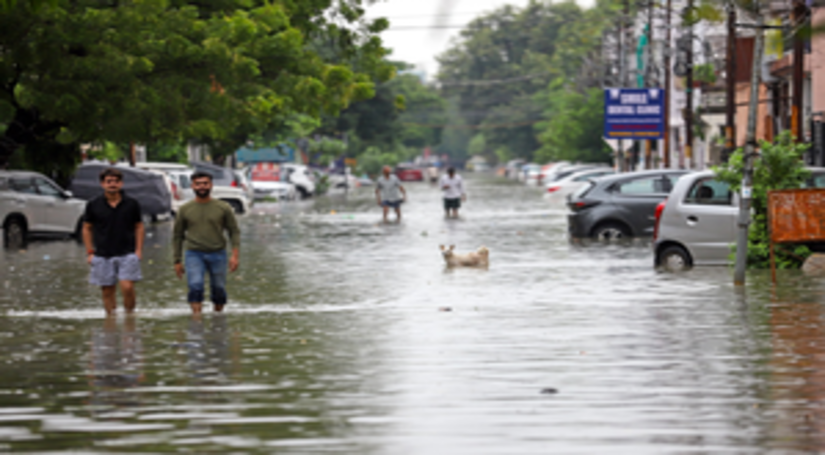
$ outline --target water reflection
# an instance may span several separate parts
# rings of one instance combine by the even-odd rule
[[[88,376],[90,389],[90,407],[96,417],[103,417],[112,412],[121,409],[140,405],[140,396],[129,391],[141,384],[145,378],[143,360],[143,342],[141,333],[137,328],[137,315],[128,315],[120,322],[116,316],[105,317],[101,326],[92,330],[90,346]]]
[[[185,334],[186,340],[183,344],[186,359],[186,363],[192,386],[229,384],[233,375],[237,373],[239,364],[239,351],[237,334],[232,333],[228,323],[227,314],[214,314],[207,318],[192,316],[188,323],[188,327]]]

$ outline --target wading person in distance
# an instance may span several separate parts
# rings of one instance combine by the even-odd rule
[[[136,305],[135,282],[142,279],[140,261],[141,261],[145,229],[142,220],[140,207],[137,201],[125,195],[123,191],[123,175],[118,169],[110,168],[102,171],[99,178],[104,194],[88,202],[86,206],[82,234],[87,253],[87,262],[91,266],[89,283],[101,287],[104,307],[108,315],[114,314],[117,306],[117,286],[119,283],[123,299],[123,305],[126,313],[132,313]]]
[[[442,190],[444,207],[446,217],[458,218],[458,212],[461,206],[462,201],[466,201],[466,195],[464,191],[462,176],[456,174],[454,168],[450,167],[445,175],[441,177],[440,186]]]
[[[406,192],[397,176],[391,173],[391,168],[385,165],[382,170],[382,176],[377,179],[375,192],[378,204],[383,208],[383,222],[388,224],[388,215],[390,207],[395,210],[397,223],[401,221],[401,204],[406,201]]]
[[[180,280],[186,273],[188,285],[188,298],[193,314],[201,314],[205,290],[205,275],[209,274],[210,286],[210,296],[216,312],[221,312],[227,301],[226,285],[227,275],[227,268],[233,272],[237,270],[239,263],[240,233],[233,209],[225,202],[211,198],[212,177],[209,173],[197,172],[191,176],[191,186],[197,198],[181,206],[176,217],[173,234],[173,248],[176,274]],[[227,259],[227,240],[224,233],[228,233],[232,248],[231,256]],[[186,250],[183,255],[184,242]]]

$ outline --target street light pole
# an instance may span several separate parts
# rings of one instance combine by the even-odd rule
[[[732,2],[729,6],[728,17],[727,55],[726,72],[726,144],[723,161],[727,162],[730,156],[735,149],[736,135],[736,127],[735,123],[736,107],[735,91],[736,83],[736,6]]]
[[[629,0],[623,0],[624,7],[619,26],[618,42],[619,74],[619,88],[624,88],[626,81],[626,61],[624,51],[625,53],[625,25],[626,17],[629,13]],[[619,138],[618,140],[617,153],[617,162],[618,172],[624,172],[627,170],[625,157],[623,139]]]
[[[666,0],[666,18],[665,22],[666,36],[666,40],[664,56],[664,67],[665,73],[664,92],[665,96],[664,103],[664,121],[665,127],[663,145],[663,165],[665,169],[671,168],[670,143],[670,109],[671,87],[671,54],[672,50],[671,33],[671,16],[672,0]]]
[[[687,68],[686,81],[686,97],[685,118],[686,138],[685,153],[687,160],[687,167],[693,169],[693,157],[692,153],[693,139],[693,43],[693,0],[688,0],[686,19],[689,21],[688,26],[688,43],[686,51]]]
[[[764,17],[758,12],[759,2],[756,1],[756,12],[757,24],[755,28],[755,40],[751,73],[749,109],[744,158],[745,168],[743,177],[739,209],[734,278],[735,285],[742,287],[745,283],[745,272],[747,264],[748,238],[752,197],[753,171],[753,163],[756,152],[756,127],[760,77],[760,68],[762,59],[764,43]]]
[[[804,41],[800,35],[805,12],[805,5],[802,1],[796,0],[794,2],[793,16],[795,29],[793,40],[793,65],[792,82],[793,86],[792,101],[792,109],[791,130],[797,142],[803,141],[803,125],[802,118],[804,83]]]

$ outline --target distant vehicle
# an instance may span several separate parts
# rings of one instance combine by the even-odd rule
[[[556,181],[545,184],[546,191],[545,196],[551,200],[555,200],[564,201],[569,195],[573,194],[588,184],[589,180],[605,176],[614,174],[613,169],[605,167],[580,170]]]
[[[185,201],[182,197],[182,193],[170,173],[174,171],[184,171],[189,169],[186,165],[178,163],[156,162],[136,162],[134,167],[163,175],[172,199],[171,198],[172,213],[176,213],[179,208]],[[129,166],[128,163],[120,163],[119,167]]]
[[[524,165],[519,180],[523,182],[529,186],[534,185],[532,186],[538,185],[541,177],[541,166],[534,163]]]
[[[739,211],[739,196],[732,192],[728,184],[717,180],[713,171],[701,171],[684,176],[676,185],[667,200],[657,206],[655,214],[656,228],[654,234],[654,262],[657,267],[662,267],[672,271],[679,271],[695,266],[719,266],[728,265],[732,245],[735,241],[737,220]],[[808,187],[821,188],[825,187],[825,168],[810,168],[813,174],[810,180],[803,186]]]
[[[288,163],[282,165],[284,180],[289,183],[293,184],[301,198],[304,199],[311,197],[316,193],[316,181],[315,177],[309,168],[305,165]]]
[[[280,200],[294,200],[297,196],[296,186],[291,183],[284,181],[282,174],[283,172],[281,166],[277,163],[268,163],[258,163],[249,167],[245,170],[254,192],[254,199],[259,200],[270,198]]]
[[[524,163],[524,159],[514,159],[516,160],[511,160],[506,164],[505,169],[505,177],[513,179],[517,179],[521,169]]]
[[[148,171],[132,167],[117,167],[124,175],[123,188],[125,193],[139,202],[143,215],[155,219],[160,216],[169,215],[172,210],[172,196],[169,190],[169,184],[166,177],[160,173]],[[100,185],[99,176],[102,171],[110,167],[109,165],[96,163],[81,165],[76,171],[69,188],[76,198],[88,201],[104,193]]]
[[[197,171],[207,173],[213,176],[213,197],[227,202],[237,214],[244,214],[249,212],[253,202],[248,195],[235,171],[232,169],[210,163],[202,162],[190,162],[191,166]]]
[[[424,174],[423,170],[419,168],[412,165],[406,164],[399,164],[396,168],[395,172],[399,180],[407,182],[412,181],[424,181]]]
[[[196,198],[191,186],[191,176],[194,172],[193,168],[182,171],[172,171],[168,174],[176,186],[178,193],[176,196],[176,201],[180,201],[179,206]],[[238,188],[222,186],[213,186],[211,196],[212,198],[224,201],[231,205],[237,213],[245,213],[249,211],[249,206],[244,204],[245,199],[239,197],[240,191]],[[241,204],[243,212],[238,212],[237,204]]]
[[[556,167],[543,178],[542,182],[545,186],[556,182],[569,176],[579,172],[592,169],[609,170],[612,169],[603,164],[565,164]]]
[[[568,217],[569,231],[572,238],[592,238],[602,240],[617,240],[632,237],[644,237],[653,235],[655,210],[659,203],[665,200],[679,178],[688,172],[679,170],[653,170],[605,176],[591,181],[568,199],[568,206],[570,210]]]
[[[28,237],[38,235],[73,235],[79,238],[85,205],[84,201],[73,197],[71,192],[66,191],[42,174],[26,171],[0,171],[0,220],[3,233],[4,246],[10,248],[23,248]]]
[[[237,187],[241,188],[246,194],[248,201],[254,201],[255,197],[254,187],[252,185],[250,180],[247,176],[245,169],[239,169],[234,171],[236,177]]]

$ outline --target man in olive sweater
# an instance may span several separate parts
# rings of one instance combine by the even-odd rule
[[[212,177],[209,173],[197,172],[191,176],[191,186],[197,198],[182,206],[176,215],[173,238],[175,272],[180,280],[186,273],[189,291],[188,298],[193,314],[201,314],[204,297],[206,272],[210,275],[211,298],[216,312],[221,312],[227,301],[226,287],[227,265],[226,239],[224,232],[228,232],[232,248],[232,254],[228,261],[228,267],[231,272],[235,272],[239,264],[240,231],[232,208],[224,202],[210,198],[212,187]],[[183,252],[184,242],[186,247],[185,258]],[[185,266],[181,263],[185,259]]]

